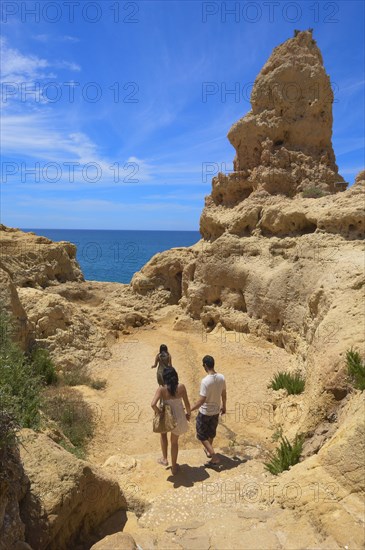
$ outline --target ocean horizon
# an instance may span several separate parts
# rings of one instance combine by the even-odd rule
[[[63,229],[21,228],[26,232],[33,232],[38,235],[46,237],[54,241],[69,241],[77,246],[76,258],[81,268],[86,280],[109,282],[130,283],[134,273],[138,271],[157,253],[177,247],[187,247],[193,245],[201,239],[200,231],[137,230],[121,230]]]

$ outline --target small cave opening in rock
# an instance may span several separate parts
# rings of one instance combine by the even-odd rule
[[[206,324],[207,328],[211,331],[215,328],[216,324],[216,323],[213,318],[210,318],[207,322]]]
[[[194,264],[191,269],[189,275],[189,279],[190,281],[194,281],[195,272],[196,270],[196,265]]]
[[[224,194],[221,193],[217,194],[214,198],[214,200],[217,205],[221,205],[223,202],[223,195]]]
[[[240,202],[246,199],[252,194],[253,190],[253,188],[247,188],[245,189],[241,189],[237,194],[236,199],[239,203]]]
[[[244,227],[240,227],[237,231],[236,234],[240,237],[249,237],[251,234],[251,229],[250,225],[245,225]]]
[[[308,234],[313,233],[316,231],[317,227],[318,226],[314,223],[309,222],[302,230],[301,233],[304,234]]]
[[[175,275],[175,279],[177,283],[177,298],[179,301],[182,296],[182,270]]]

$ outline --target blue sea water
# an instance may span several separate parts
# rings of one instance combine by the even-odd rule
[[[157,253],[174,247],[191,246],[201,239],[199,231],[172,231],[96,230],[46,229],[37,229],[31,228],[23,231],[32,231],[38,235],[44,236],[54,241],[68,241],[74,243],[77,247],[77,258],[86,280],[129,283],[133,275],[138,270]]]

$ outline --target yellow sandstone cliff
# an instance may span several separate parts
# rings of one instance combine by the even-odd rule
[[[213,178],[211,195],[207,197],[200,224],[202,240],[190,248],[176,248],[155,256],[134,277],[130,285],[84,281],[75,259],[75,248],[68,243],[56,243],[1,226],[1,300],[17,321],[17,337],[25,349],[32,339],[48,348],[60,369],[69,369],[118,361],[118,373],[109,375],[115,383],[130,373],[129,392],[134,396],[135,352],[120,366],[120,350],[126,349],[124,338],[137,329],[141,356],[145,353],[143,343],[157,340],[152,331],[189,342],[182,356],[195,384],[200,374],[193,373],[198,357],[187,353],[199,349],[198,332],[242,335],[246,346],[239,351],[231,368],[232,394],[240,401],[240,383],[244,400],[253,392],[272,411],[273,419],[290,439],[300,432],[307,436],[302,461],[276,478],[263,470],[263,456],[252,454],[252,460],[222,474],[211,473],[211,494],[218,499],[217,483],[256,483],[272,487],[273,491],[239,503],[233,511],[221,498],[204,508],[197,484],[207,478],[191,479],[191,484],[165,492],[165,480],[161,481],[147,448],[134,464],[126,466],[117,456],[105,464],[102,473],[71,458],[66,479],[72,477],[69,486],[56,476],[57,465],[67,454],[44,435],[23,434],[31,453],[46,450],[55,490],[49,498],[44,495],[46,484],[32,458],[22,453],[30,487],[23,483],[8,500],[1,498],[0,533],[5,532],[20,500],[29,541],[36,548],[65,548],[77,536],[83,541],[118,505],[105,498],[99,511],[82,507],[75,523],[57,499],[71,498],[88,478],[112,493],[113,483],[136,483],[151,506],[146,512],[141,505],[139,523],[130,531],[143,548],[241,548],[279,548],[361,548],[364,544],[364,393],[353,389],[347,377],[345,353],[352,346],[364,352],[364,225],[365,171],[359,173],[353,186],[349,188],[338,173],[331,141],[333,96],[320,52],[309,30],[277,46],[256,79],[251,98],[252,110],[232,127],[227,136],[236,150],[233,173]],[[266,390],[270,369],[279,370],[281,361],[307,378],[304,393],[293,397]],[[118,427],[122,451],[131,454],[149,421],[144,424]],[[177,504],[181,510],[187,510],[189,524],[172,526],[162,520]],[[112,388],[102,398],[84,388],[84,398],[110,407]],[[249,435],[264,445],[268,430],[257,420]],[[102,441],[109,450],[105,426],[89,451],[102,462],[103,452],[95,448]],[[254,371],[244,370],[256,343],[261,354]],[[112,535],[94,547],[107,549],[120,535]],[[300,411],[295,422],[281,413],[282,409]],[[218,529],[219,517],[228,522],[227,532]],[[22,528],[15,518],[17,540],[22,540]],[[186,462],[200,460],[192,450]],[[246,426],[239,426],[241,438],[249,433]],[[303,547],[298,540],[296,528],[303,532]],[[268,352],[272,358],[271,366],[263,362]],[[32,498],[42,512],[38,519]],[[126,537],[123,542],[133,548],[133,541]],[[138,373],[140,383],[147,375]],[[209,515],[215,508],[220,516]],[[222,432],[219,442],[228,439]],[[152,439],[146,434],[147,447]],[[34,538],[38,528],[40,539]]]

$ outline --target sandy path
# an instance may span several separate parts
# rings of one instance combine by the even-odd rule
[[[248,441],[265,445],[271,438],[273,424],[266,386],[273,373],[288,366],[292,360],[285,351],[249,335],[221,331],[207,335],[200,330],[199,325],[188,333],[172,330],[173,311],[172,307],[170,314],[153,326],[143,327],[113,346],[111,360],[90,365],[93,375],[107,379],[106,390],[98,391],[86,387],[82,389],[84,396],[95,408],[98,413],[98,421],[95,435],[89,447],[88,459],[101,465],[109,456],[117,454],[139,455],[159,451],[159,437],[152,432],[152,412],[150,404],[157,386],[155,369],[150,368],[161,343],[166,343],[172,355],[173,363],[179,374],[180,381],[186,385],[189,397],[192,403],[198,398],[200,381],[205,374],[201,364],[202,357],[208,353],[215,357],[217,370],[226,376],[228,397],[227,414],[219,428],[216,442],[219,447],[228,446],[230,441]],[[195,437],[195,413],[189,432],[180,438],[181,449],[201,448]]]
[[[95,435],[89,447],[88,459],[101,466],[110,456],[118,455],[117,462],[106,471],[118,480],[121,489],[140,518],[131,512],[127,512],[127,523],[123,514],[116,513],[99,532],[100,539],[108,534],[122,530],[131,534],[143,550],[186,550],[269,549],[290,548],[294,550],[311,547],[326,549],[339,548],[333,540],[325,540],[308,518],[301,518],[293,511],[274,507],[267,501],[273,477],[264,469],[265,449],[274,447],[271,438],[274,427],[270,396],[266,386],[274,372],[290,367],[294,359],[283,350],[249,335],[219,332],[207,336],[202,333],[198,323],[186,332],[172,330],[175,309],[166,307],[167,316],[154,324],[140,329],[113,346],[111,359],[90,365],[93,375],[108,379],[105,390],[97,391],[87,387],[80,388],[86,400],[93,404],[100,414]],[[168,345],[175,366],[192,402],[198,397],[200,380],[205,374],[201,364],[202,357],[209,353],[215,357],[217,370],[226,376],[228,397],[226,418],[219,424],[215,447],[222,457],[223,469],[219,472],[203,467],[206,458],[195,436],[195,414],[189,432],[180,438],[179,472],[176,476],[155,461],[160,455],[159,435],[152,433],[152,411],[150,403],[157,387],[156,372],[150,368],[161,342]],[[301,539],[296,536],[300,529]],[[131,461],[132,468],[126,468]]]

